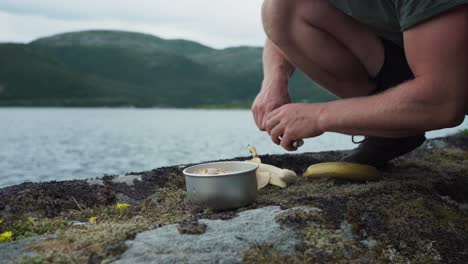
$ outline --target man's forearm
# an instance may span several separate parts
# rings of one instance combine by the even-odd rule
[[[415,79],[415,80],[404,83],[382,94],[366,97],[347,99],[323,104],[321,110],[318,125],[325,131],[335,132],[353,135],[361,135],[391,137],[397,137],[414,135],[422,132],[456,125],[460,116],[459,114],[455,116],[454,112],[457,106],[451,105],[454,100],[446,97],[446,94],[433,94],[431,98],[428,98],[421,92],[423,88],[431,90],[441,90],[439,89],[432,89],[431,85],[451,85],[444,83],[435,83],[431,80]]]
[[[263,54],[263,63],[264,79],[276,81],[287,82],[294,72],[294,67],[285,57],[280,50],[271,40],[267,38],[264,49]]]

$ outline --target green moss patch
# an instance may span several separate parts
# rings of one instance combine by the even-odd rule
[[[14,240],[20,240],[29,237],[53,233],[59,230],[63,230],[69,227],[72,224],[68,221],[60,218],[47,219],[49,218],[38,219],[31,217],[27,218],[18,218],[14,220],[4,220],[0,225],[0,233],[7,232],[12,232]]]
[[[4,221],[0,225],[0,232],[13,231],[15,239],[42,234],[53,233],[54,237],[31,246],[39,251],[39,256],[23,259],[27,263],[94,263],[107,262],[116,258],[126,249],[124,241],[133,238],[137,233],[169,224],[179,223],[183,227],[202,218],[215,219],[230,219],[242,211],[276,204],[284,209],[317,207],[322,210],[294,209],[278,215],[275,220],[282,225],[293,228],[302,238],[302,243],[298,244],[295,252],[289,255],[282,255],[269,244],[253,245],[244,255],[244,263],[324,263],[328,262],[343,263],[462,263],[466,262],[466,246],[468,242],[468,212],[464,204],[468,203],[468,151],[453,146],[443,149],[420,149],[411,154],[396,160],[382,171],[383,177],[377,182],[357,183],[327,179],[310,180],[300,176],[297,183],[284,189],[269,186],[259,191],[257,201],[248,207],[227,211],[216,211],[194,207],[188,201],[184,178],[178,167],[163,168],[140,174],[143,181],[137,181],[131,186],[121,183],[114,183],[111,177],[107,177],[101,186],[90,186],[79,183],[78,190],[71,195],[67,191],[73,184],[63,188],[58,185],[24,185],[0,190],[0,195],[9,194],[9,199],[0,201],[0,213]],[[300,174],[311,164],[339,159],[343,154],[339,152],[262,156],[262,160],[266,163],[294,170]],[[123,211],[115,208],[120,194],[128,197],[130,206]],[[451,141],[459,143],[461,137],[447,139],[449,146]],[[81,221],[85,225],[75,225],[72,221]],[[35,221],[29,221],[27,216],[35,216]],[[13,192],[19,193],[15,199]],[[10,208],[18,208],[15,213]],[[35,200],[41,201],[35,206]]]
[[[181,234],[198,235],[202,234],[206,232],[207,226],[206,224],[200,223],[193,221],[189,221],[191,222],[184,222],[180,223],[177,227],[178,232]]]
[[[98,256],[103,260],[111,260],[123,252],[116,250],[108,250],[114,245],[118,245],[124,241],[133,238],[137,233],[160,226],[189,220],[194,217],[188,204],[186,192],[180,189],[175,188],[159,189],[154,197],[148,198],[136,209],[129,210],[133,207],[131,205],[122,217],[118,209],[113,207],[102,208],[98,210],[91,210],[83,212],[75,212],[71,215],[77,216],[83,219],[92,215],[97,217],[96,223],[70,227],[57,233],[57,238],[43,241],[32,246],[40,251],[42,255],[52,251],[61,256],[68,256],[86,262],[90,256]]]
[[[335,229],[321,212],[304,209],[296,209],[287,211],[278,215],[275,219],[281,224],[296,228],[303,239],[303,242],[296,246],[298,252],[287,255],[282,255],[274,248],[270,245],[255,245],[245,252],[243,259],[245,263],[290,263],[345,262],[358,259],[362,253],[362,249],[357,242],[351,239],[340,229]]]
[[[259,264],[282,263],[292,263],[289,256],[284,256],[272,246],[267,244],[263,244],[259,245],[253,245],[250,249],[246,251],[243,257],[243,263],[250,264]]]

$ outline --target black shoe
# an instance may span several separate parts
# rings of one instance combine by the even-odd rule
[[[357,148],[353,149],[350,154],[346,155],[341,161],[371,165],[378,168],[384,166],[389,161],[395,158],[411,151],[422,145],[426,138],[424,134],[415,136],[400,138],[366,137]]]

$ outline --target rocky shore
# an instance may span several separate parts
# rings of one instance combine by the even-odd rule
[[[310,180],[300,177],[297,183],[284,189],[269,186],[261,190],[255,203],[247,207],[229,211],[216,211],[194,207],[188,202],[182,170],[188,165],[161,168],[145,172],[86,180],[38,183],[27,183],[0,189],[0,263],[267,263],[382,263],[468,263],[468,135],[458,135],[429,140],[419,149],[394,161],[382,170],[383,178],[376,182],[358,183],[328,179]],[[261,155],[262,162],[293,170],[301,175],[308,166],[316,163],[337,160],[345,154],[344,151],[283,155]],[[242,157],[235,160],[246,160],[250,157]]]

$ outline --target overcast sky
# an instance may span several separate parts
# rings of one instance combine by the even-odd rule
[[[218,48],[240,45],[263,45],[264,35],[261,24],[260,11],[262,0],[0,0],[0,42],[28,42],[37,38],[64,32],[93,29],[115,29],[142,32],[156,35],[165,38],[183,38],[197,41],[210,46]]]

